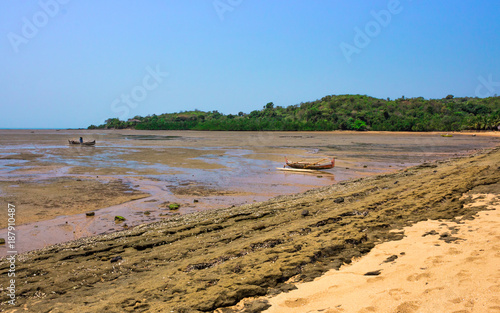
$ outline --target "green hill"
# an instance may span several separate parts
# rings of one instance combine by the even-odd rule
[[[444,99],[404,98],[389,100],[379,99],[363,95],[333,95],[326,96],[319,100],[286,107],[276,106],[271,102],[265,105],[262,110],[257,110],[247,113],[240,112],[236,115],[231,114],[225,115],[217,111],[205,112],[196,110],[176,113],[168,113],[143,117],[137,116],[127,121],[122,121],[117,118],[108,119],[104,124],[98,126],[92,125],[88,129],[101,128],[132,128],[144,130],[209,130],[266,131],[279,130],[284,131],[343,130],[408,131],[456,131],[469,129],[474,130],[496,130],[500,123],[500,97],[478,98],[454,98],[451,94]]]

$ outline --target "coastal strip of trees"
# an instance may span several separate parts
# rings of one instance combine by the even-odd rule
[[[198,110],[175,113],[166,113],[158,115],[138,116],[124,121],[117,118],[110,118],[101,125],[90,125],[88,129],[118,129],[131,128],[141,130],[201,130],[224,131],[316,131],[349,130],[362,131],[366,130],[381,131],[450,131],[473,130],[498,130],[500,126],[500,97],[476,98],[467,97],[455,98],[452,94],[442,99],[407,98],[403,97],[396,99],[379,99],[364,95],[331,95],[315,101],[302,103],[286,107],[276,106],[271,102],[267,103],[261,110],[255,110],[249,113],[240,112],[236,114],[223,114],[217,111],[206,112]]]

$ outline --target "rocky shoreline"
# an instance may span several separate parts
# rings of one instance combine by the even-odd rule
[[[500,188],[500,147],[470,156],[424,164],[395,173],[349,181],[291,196],[283,196],[259,203],[185,215],[111,234],[86,238],[19,255],[16,267],[16,306],[9,305],[6,289],[10,280],[7,276],[9,263],[4,259],[0,261],[1,311],[68,312],[207,312],[236,304],[243,298],[278,293],[294,288],[292,281],[309,281],[330,269],[336,268],[370,251],[377,243],[402,238],[401,228],[423,220],[456,218],[456,222],[470,218],[482,208],[464,206],[469,200],[461,196],[471,190],[486,189],[497,193]],[[245,309],[249,312],[257,312],[267,307],[266,302],[254,302]]]

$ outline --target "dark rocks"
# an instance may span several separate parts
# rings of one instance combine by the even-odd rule
[[[450,235],[450,234],[446,232],[442,234],[441,233],[439,240],[442,240],[446,242],[446,243],[450,243],[457,240],[463,240],[463,239],[456,237]]]
[[[257,312],[261,312],[267,309],[271,306],[267,300],[257,300],[250,303],[245,304],[245,307],[244,312],[246,313]]]
[[[389,257],[384,261],[382,262],[384,263],[389,263],[395,261],[398,257],[397,255],[393,255]]]
[[[344,198],[343,197],[339,197],[333,200],[335,201],[333,202],[338,203],[343,203],[344,202]]]
[[[341,217],[350,216],[362,216],[364,217],[368,215],[369,213],[368,211],[364,211],[360,212],[360,211],[355,210],[351,212],[347,212],[340,214]]]
[[[381,274],[381,270],[374,270],[376,271],[371,271],[364,274],[364,276],[377,276]]]
[[[110,262],[113,263],[117,262],[123,259],[122,258],[121,256],[117,256],[112,258],[111,258]]]
[[[428,235],[438,235],[438,232],[436,230],[432,230],[430,231],[429,231],[423,234],[422,237],[424,237]]]
[[[325,225],[330,224],[336,223],[342,220],[342,218],[340,217],[333,217],[325,220],[318,221],[318,222],[312,225],[309,226],[314,227],[320,227]]]
[[[233,273],[240,273],[242,270],[242,268],[240,264],[238,264],[233,268],[232,272],[233,270]]]
[[[91,216],[95,216],[95,212],[88,212],[87,211],[86,216],[91,217]]]
[[[308,210],[303,210],[301,213],[302,216],[305,217],[309,215],[310,214]]]
[[[269,292],[269,294],[274,296],[284,292],[286,293],[290,291],[298,289],[294,284],[285,283],[280,286],[276,288],[271,289]]]

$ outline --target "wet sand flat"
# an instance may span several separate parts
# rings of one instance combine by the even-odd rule
[[[133,311],[156,312],[208,312],[218,308],[224,312],[232,312],[231,306],[246,298],[275,294],[292,289],[295,282],[311,281],[331,269],[337,269],[371,251],[377,244],[404,237],[404,227],[429,219],[438,220],[452,219],[460,225],[487,207],[466,205],[473,201],[473,194],[493,194],[497,196],[500,189],[500,147],[471,156],[424,164],[393,173],[346,181],[294,195],[282,196],[263,202],[172,217],[165,221],[136,227],[120,232],[81,239],[77,241],[50,247],[18,256],[16,274],[18,278],[16,307],[1,306],[3,310],[24,309],[31,311],[72,312],[80,311],[97,312],[120,312]],[[5,288],[8,264],[4,259],[0,264],[0,286]],[[256,311],[269,307],[266,302],[258,300],[247,304],[247,310]],[[449,228],[450,235],[439,235],[453,244],[454,234]],[[407,311],[413,307],[411,303],[403,307]],[[408,277],[420,270],[406,272]],[[2,301],[8,301],[6,295],[2,293]],[[480,258],[470,262],[480,262]]]
[[[8,203],[14,204],[20,208],[16,217],[16,224],[20,225],[39,221],[52,219],[59,216],[66,216],[86,212],[143,198],[149,195],[132,189],[118,180],[104,183],[96,180],[88,180],[65,178],[57,178],[33,182],[5,182],[0,181],[0,189],[4,192],[3,200]],[[3,205],[0,209],[1,216],[7,216],[7,205]],[[7,228],[7,219],[0,219],[0,228]]]
[[[27,251],[79,237],[112,232],[136,225],[162,220],[173,216],[265,200],[280,195],[292,194],[348,180],[394,171],[425,162],[463,155],[498,144],[500,138],[493,136],[473,136],[469,133],[455,135],[451,138],[444,138],[437,133],[281,132],[206,132],[184,131],[84,130],[0,130],[0,192],[4,201],[0,208],[0,214],[6,216],[7,202],[18,206],[19,251]],[[321,174],[293,173],[275,170],[283,166],[285,156],[292,160],[314,160],[336,157],[336,167]],[[69,146],[66,140],[81,137],[98,142],[95,147]],[[175,211],[167,210],[168,203],[180,203],[180,208]],[[114,215],[124,216],[127,222],[115,224]],[[95,217],[89,218],[83,213],[96,210]],[[5,238],[6,228],[0,230],[0,237]],[[5,247],[0,246],[0,256],[5,255]],[[0,223],[0,229],[6,225],[4,218]]]

